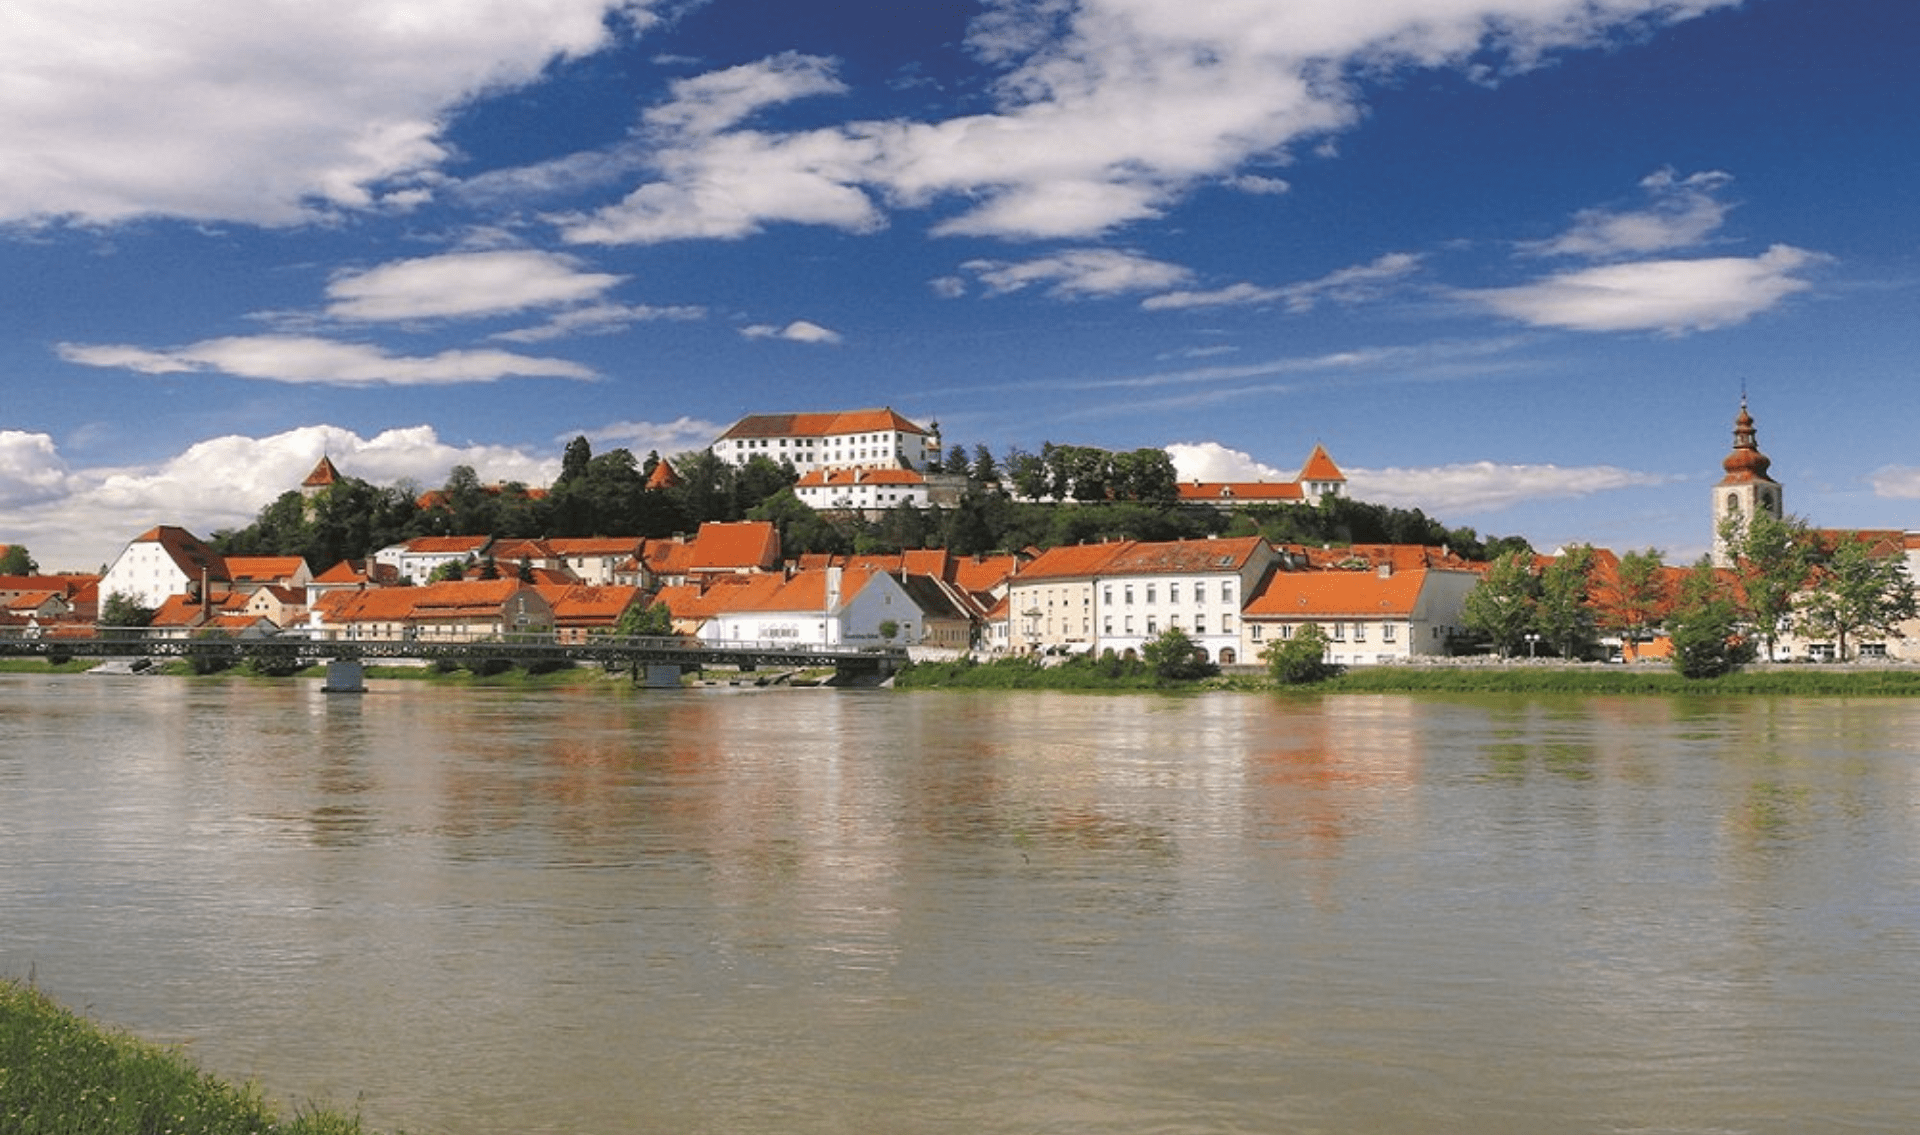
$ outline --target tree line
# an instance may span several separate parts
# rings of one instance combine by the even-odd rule
[[[1818,532],[1799,519],[1761,513],[1749,518],[1729,517],[1717,533],[1730,566],[1718,569],[1707,556],[1682,572],[1666,567],[1657,548],[1623,554],[1612,572],[1601,572],[1594,549],[1576,545],[1541,567],[1536,556],[1518,551],[1496,557],[1465,603],[1463,622],[1504,658],[1526,651],[1571,659],[1591,658],[1603,633],[1618,636],[1629,649],[1663,631],[1672,642],[1674,667],[1691,677],[1714,677],[1756,657],[1773,658],[1780,639],[1790,633],[1834,643],[1836,659],[1847,660],[1864,637],[1898,635],[1902,623],[1917,616],[1915,587],[1905,568],[1904,550],[1879,548],[1856,532]]]
[[[904,502],[874,517],[855,511],[816,511],[796,496],[797,470],[759,455],[738,466],[702,449],[671,458],[672,484],[648,487],[661,458],[657,451],[640,460],[623,447],[596,454],[583,436],[566,446],[559,475],[542,493],[524,484],[484,485],[470,465],[454,466],[444,484],[430,492],[408,482],[382,487],[348,475],[310,500],[291,490],[264,507],[249,526],[215,532],[209,542],[224,555],[300,555],[318,570],[418,536],[489,535],[502,538],[661,537],[692,533],[709,521],[763,520],[777,525],[785,553],[883,554],[941,546],[963,556],[1124,538],[1151,542],[1256,534],[1281,544],[1395,543],[1445,546],[1468,560],[1528,546],[1520,537],[1481,538],[1472,528],[1450,528],[1420,512],[1333,496],[1314,504],[1257,504],[1228,512],[1179,504],[1177,476],[1164,450],[1111,451],[1047,442],[1037,455],[1012,449],[1001,462],[985,445],[953,447],[932,471],[955,477],[962,486],[953,504],[920,507]]]

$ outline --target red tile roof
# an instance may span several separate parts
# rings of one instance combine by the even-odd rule
[[[729,570],[752,569],[769,571],[778,566],[780,559],[779,532],[773,523],[761,521],[743,521],[728,523],[709,522],[702,525],[694,541],[688,566],[690,570]]]
[[[1418,569],[1384,576],[1372,571],[1332,571],[1274,572],[1243,608],[1244,618],[1376,618],[1390,615],[1411,616],[1427,576],[1426,570]]]
[[[1226,500],[1295,502],[1304,500],[1304,492],[1298,482],[1195,482],[1180,483],[1177,487],[1179,500],[1196,503]]]
[[[226,563],[231,579],[235,582],[257,583],[262,582],[276,582],[293,579],[307,566],[303,558],[296,556],[226,556]]]
[[[136,538],[134,543],[158,543],[184,576],[197,581],[204,577],[212,581],[227,582],[229,578],[224,560],[217,552],[186,530],[175,526],[157,526]]]
[[[317,489],[332,486],[343,479],[337,469],[327,456],[323,456],[302,483],[302,488]]]
[[[870,432],[899,432],[925,435],[929,432],[888,408],[841,412],[750,415],[741,419],[721,435],[721,440],[772,437],[821,437]]]
[[[1299,481],[1346,481],[1344,475],[1333,461],[1322,444],[1316,444],[1300,474]]]

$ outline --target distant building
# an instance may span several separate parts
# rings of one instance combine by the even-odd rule
[[[1755,425],[1743,394],[1735,422],[1733,448],[1722,463],[1724,477],[1714,486],[1712,501],[1713,531],[1711,541],[1713,565],[1724,568],[1732,566],[1733,559],[1721,534],[1730,522],[1738,526],[1752,516],[1764,513],[1780,519],[1784,515],[1782,487],[1769,476],[1770,460],[1758,449]]]
[[[743,417],[716,439],[710,450],[723,461],[742,466],[756,456],[765,457],[776,464],[789,463],[803,478],[812,471],[895,469],[926,471],[939,460],[940,444],[937,424],[925,429],[889,408],[841,412],[760,414]]]
[[[1345,496],[1347,479],[1321,444],[1316,444],[1298,476],[1292,481],[1185,482],[1178,485],[1178,499],[1184,504],[1210,507],[1225,511],[1257,504],[1319,504],[1323,499]]]
[[[171,595],[198,593],[217,584],[223,589],[231,582],[226,562],[217,552],[187,530],[174,526],[158,526],[133,539],[100,579],[100,594],[103,600],[119,593],[130,598],[140,607],[158,611]]]

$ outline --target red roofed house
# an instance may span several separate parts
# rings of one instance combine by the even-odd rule
[[[227,556],[225,560],[231,584],[237,590],[250,592],[272,585],[287,587],[304,588],[314,580],[309,567],[301,556]]]
[[[100,593],[103,599],[120,593],[142,607],[158,610],[169,596],[231,582],[224,558],[185,529],[172,526],[159,526],[147,531],[130,543],[101,578]]]
[[[1245,653],[1251,661],[1272,643],[1289,640],[1306,623],[1316,623],[1330,641],[1328,661],[1340,664],[1370,664],[1403,661],[1414,656],[1445,655],[1449,638],[1460,628],[1465,599],[1482,577],[1474,571],[1422,569],[1397,571],[1385,566],[1371,571],[1282,571],[1271,574],[1243,609]]]
[[[628,586],[571,584],[567,585],[536,585],[536,589],[551,608],[555,634],[561,642],[582,642],[595,633],[611,633],[629,609],[644,603],[646,596],[640,588]]]
[[[1010,636],[1012,649],[1034,652],[1056,649],[1071,652],[1136,651],[1169,628],[1179,627],[1212,661],[1234,665],[1244,654],[1239,616],[1246,597],[1278,562],[1278,553],[1263,538],[1251,536],[1154,543],[1129,542],[1052,548],[1009,578]]]
[[[1282,504],[1301,503],[1317,505],[1322,499],[1345,495],[1346,478],[1322,445],[1316,444],[1297,478],[1292,481],[1213,482],[1192,481],[1178,485],[1178,496],[1181,503],[1227,510],[1253,504]]]
[[[312,624],[321,638],[410,638],[446,641],[468,641],[511,633],[552,631],[555,622],[548,600],[535,588],[511,579],[484,581],[451,581],[422,586],[333,592],[323,596],[314,609]]]
[[[708,575],[776,571],[782,562],[778,528],[770,522],[761,521],[703,522],[691,546],[686,565],[687,574],[692,577]]]
[[[376,563],[389,566],[400,580],[410,579],[417,584],[424,584],[436,569],[450,562],[477,562],[488,550],[493,537],[480,535],[476,536],[422,536],[377,550],[373,557]]]
[[[830,470],[817,468],[805,473],[794,486],[795,494],[801,502],[817,510],[854,510],[878,514],[905,503],[922,509],[934,501],[933,487],[927,475],[911,469],[895,468]]]
[[[897,579],[883,572],[830,567],[799,572],[790,578],[768,576],[751,586],[709,589],[721,605],[700,629],[699,636],[706,643],[751,642],[817,647],[919,643],[926,632],[922,611]],[[893,637],[882,635],[883,624],[892,623]]]

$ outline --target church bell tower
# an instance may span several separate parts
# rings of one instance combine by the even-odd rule
[[[1713,521],[1712,562],[1719,567],[1731,567],[1733,558],[1721,534],[1730,525],[1743,526],[1747,519],[1762,511],[1778,519],[1783,516],[1782,489],[1769,475],[1770,461],[1758,448],[1754,423],[1743,394],[1733,430],[1733,448],[1723,462],[1724,476],[1713,489],[1712,512]]]

